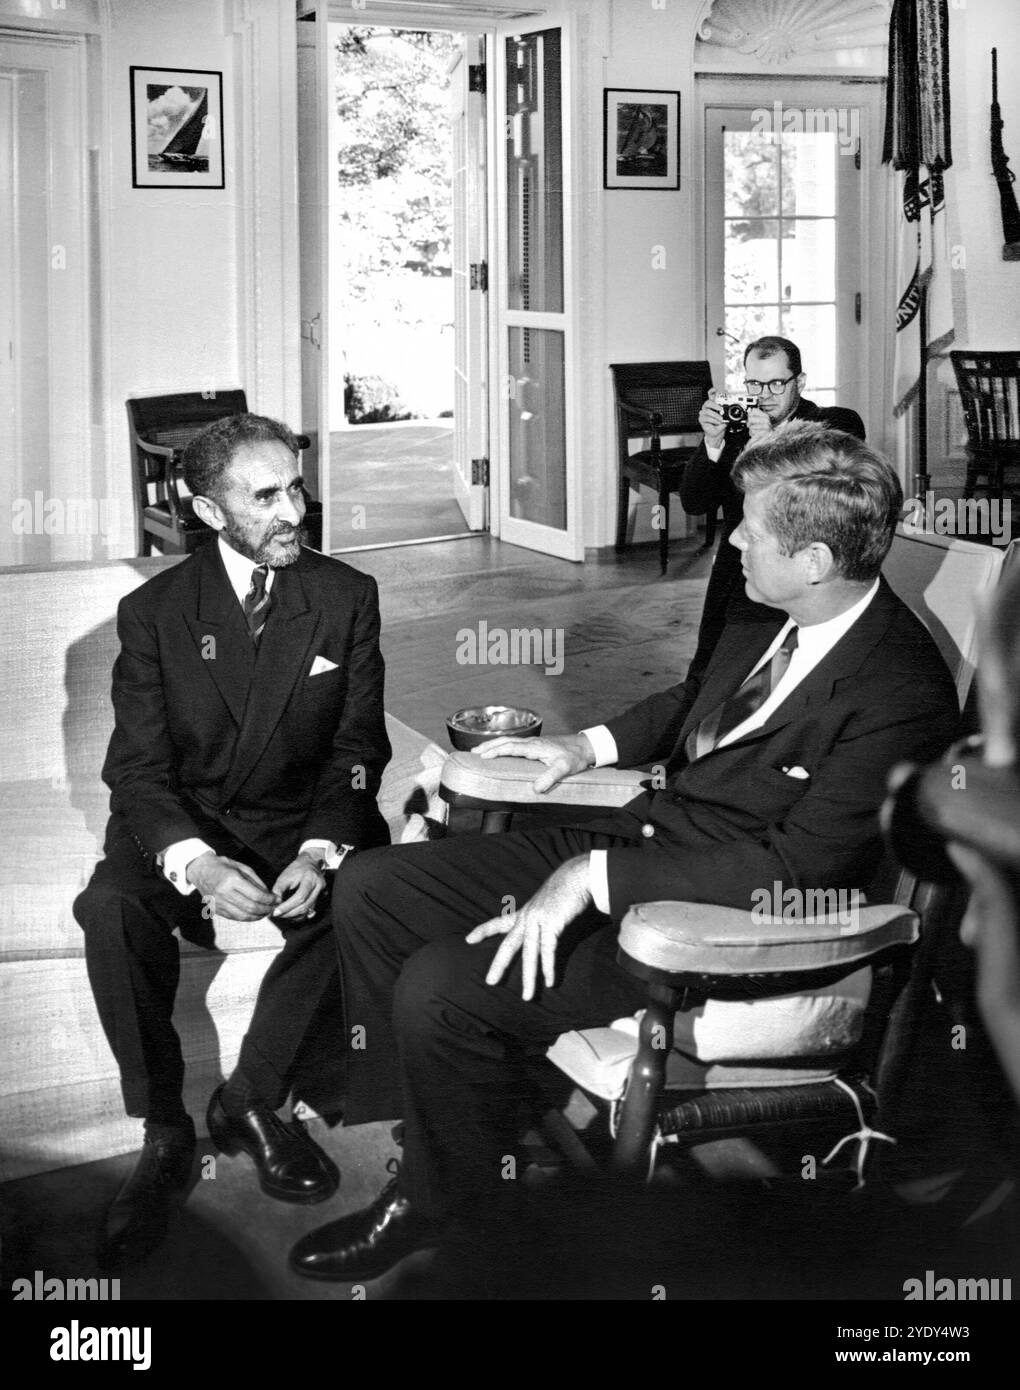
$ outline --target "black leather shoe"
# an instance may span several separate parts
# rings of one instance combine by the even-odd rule
[[[255,1103],[241,1117],[227,1116],[222,1104],[223,1083],[214,1092],[207,1111],[208,1132],[215,1146],[223,1153],[233,1155],[243,1151],[251,1157],[257,1170],[260,1186],[264,1192],[278,1200],[301,1204],[313,1204],[331,1197],[339,1188],[340,1176],[337,1167],[323,1151],[307,1134],[300,1121],[283,1122],[267,1105]]]
[[[288,1262],[294,1271],[309,1278],[332,1281],[349,1282],[377,1277],[414,1251],[437,1243],[441,1232],[439,1224],[420,1215],[397,1191],[394,1178],[370,1206],[308,1233],[293,1248]]]
[[[147,1134],[136,1166],[121,1188],[106,1215],[105,1226],[97,1254],[99,1265],[105,1269],[114,1269],[143,1259],[164,1240],[171,1211],[188,1186],[195,1149],[194,1129],[182,1129],[176,1135],[157,1138]]]

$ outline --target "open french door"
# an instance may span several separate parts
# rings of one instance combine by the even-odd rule
[[[486,85],[485,40],[466,37],[450,74],[451,127],[453,162],[454,407],[454,481],[456,498],[470,530],[483,530],[489,521],[488,303]]]
[[[574,314],[571,137],[573,123],[569,18],[550,15],[533,22],[499,26],[493,40],[494,116],[490,146],[493,181],[495,280],[492,413],[493,434],[498,444],[497,513],[492,530],[506,541],[566,559],[581,560],[584,554],[576,444],[576,390]]]
[[[302,454],[301,467],[311,494],[321,500],[323,509],[323,553],[331,550],[330,463],[330,340],[328,318],[329,176],[329,122],[336,117],[333,110],[327,10],[323,4],[297,21],[299,242],[300,246],[301,387],[301,431],[309,437],[312,446]]]

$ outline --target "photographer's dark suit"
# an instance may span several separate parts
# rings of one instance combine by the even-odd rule
[[[449,840],[376,852],[354,861],[335,912],[348,1022],[365,1026],[366,1047],[351,1054],[347,1116],[351,1124],[402,1115],[406,1124],[400,1190],[420,1214],[437,1218],[498,1189],[501,1157],[515,1152],[516,1102],[526,1094],[521,1051],[547,1048],[562,1031],[601,1025],[643,1007],[645,987],[615,965],[616,922],[634,902],[681,899],[751,908],[761,887],[862,888],[869,883],[882,848],[877,814],[892,764],[937,754],[952,740],[958,717],[955,687],[928,631],[883,582],[864,613],[759,728],[689,763],[683,747],[688,734],[740,686],[787,618],[772,608],[765,622],[727,627],[705,676],[647,699],[607,723],[624,766],[666,761],[667,786],[640,796],[622,811],[563,828]],[[612,920],[590,908],[568,928],[556,954],[556,985],[522,1001],[520,956],[498,987],[484,982],[502,936],[469,946],[463,938],[473,927],[530,898],[560,863],[594,848],[606,848]]]
[[[748,442],[747,429],[728,430],[722,453],[717,460],[709,459],[703,439],[683,471],[679,495],[684,511],[690,515],[715,514],[720,507],[724,515],[717,550],[706,592],[699,628],[697,649],[688,671],[688,680],[704,672],[727,621],[768,621],[770,610],[749,600],[744,592],[739,553],[727,540],[742,518],[743,496],[730,477],[733,464]],[[865,440],[865,428],[860,416],[854,410],[838,407],[820,407],[810,400],[800,398],[790,420],[815,422]]]
[[[307,839],[333,840],[363,848],[388,843],[388,831],[375,799],[390,749],[385,730],[377,590],[374,579],[305,548],[293,565],[275,570],[267,625],[256,648],[223,566],[218,543],[211,543],[123,599],[117,616],[121,650],[112,675],[115,727],[102,775],[112,790],[104,857],[74,908],[85,935],[88,971],[103,1025],[120,1067],[127,1113],[145,1117],[180,1095],[184,1061],[171,1017],[180,968],[174,928],[190,939],[209,940],[209,924],[199,892],[184,896],[167,880],[155,858],[173,844],[193,837],[252,867],[269,887]],[[337,987],[328,911],[309,921],[279,923],[286,943],[264,978],[241,1054],[241,1067],[274,1109],[284,1101],[313,1019],[335,1011]]]

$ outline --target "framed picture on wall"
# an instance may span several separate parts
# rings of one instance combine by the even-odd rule
[[[679,140],[679,91],[604,89],[604,188],[674,190],[680,187]]]
[[[176,70],[131,66],[132,166],[134,188],[224,188],[224,152],[222,117],[222,72],[195,70]]]

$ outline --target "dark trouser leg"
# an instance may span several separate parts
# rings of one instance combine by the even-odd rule
[[[92,879],[74,903],[75,916],[84,930],[86,965],[101,1022],[119,1067],[126,1111],[131,1115],[170,1122],[183,1116],[181,1097],[184,1068],[179,1039],[171,1021],[179,974],[179,949],[172,930],[189,911],[200,917],[201,903],[180,897],[169,883],[152,874],[129,845],[119,845],[97,867]]]
[[[254,1094],[275,1110],[284,1103],[298,1069],[308,1075],[310,1058],[323,1050],[325,1041],[317,1030],[328,1029],[333,1053],[339,1058],[343,1049],[343,1027],[337,978],[337,960],[328,906],[319,918],[285,928],[283,946],[263,978],[248,1029],[241,1045],[237,1068],[249,1084]],[[325,1098],[316,1097],[317,1104],[325,1104]],[[313,1026],[318,1035],[308,1037]],[[339,1104],[339,1093],[330,1099]]]
[[[467,932],[508,905],[521,905],[561,862],[594,848],[629,842],[624,838],[561,829],[487,837],[470,837],[380,852],[355,861],[334,906],[349,1029],[365,1029],[351,1044],[348,1119],[354,1123],[404,1114],[405,1126],[401,1189],[426,1216],[445,1216],[453,1198],[466,1207],[499,1189],[502,1156],[513,1152],[515,1111],[525,1087],[519,1060],[524,1048],[543,1048],[564,1030],[606,1022],[642,1007],[644,989],[615,966],[615,927],[598,913],[588,913],[563,936],[557,954],[557,984],[524,1004],[518,966],[512,967],[503,984],[490,988],[483,981],[500,939],[468,947],[463,939]]]
[[[178,945],[172,934],[175,927],[199,943],[210,935],[199,894],[183,896],[139,857],[129,839],[114,841],[73,908],[84,933],[87,969],[103,1028],[119,1066],[127,1114],[170,1122],[181,1119],[184,1063],[172,1016],[180,969]],[[319,919],[286,928],[284,946],[263,978],[239,1060],[255,1094],[275,1109],[285,1100],[293,1070],[298,1066],[312,1020],[323,1021],[326,1001],[339,1002],[336,960],[328,909]],[[224,851],[249,862],[251,856],[233,845]],[[270,870],[262,863],[252,864],[264,879]],[[338,1017],[335,1050],[342,1046]]]
[[[644,985],[625,974],[616,963],[616,926],[594,912],[578,924],[591,933],[572,943],[561,937],[556,985],[551,989],[540,985],[532,1002],[522,1000],[520,963],[516,961],[498,986],[487,986],[484,976],[500,943],[495,939],[472,947],[452,937],[421,949],[403,969],[397,989],[394,1016],[404,1080],[404,1155],[400,1191],[424,1214],[438,1218],[453,1213],[473,1214],[508,1188],[508,1163],[517,1148],[516,1113],[529,1096],[523,1061],[526,1052],[543,1052],[564,1031],[602,1025],[640,1010],[646,1000]]]

